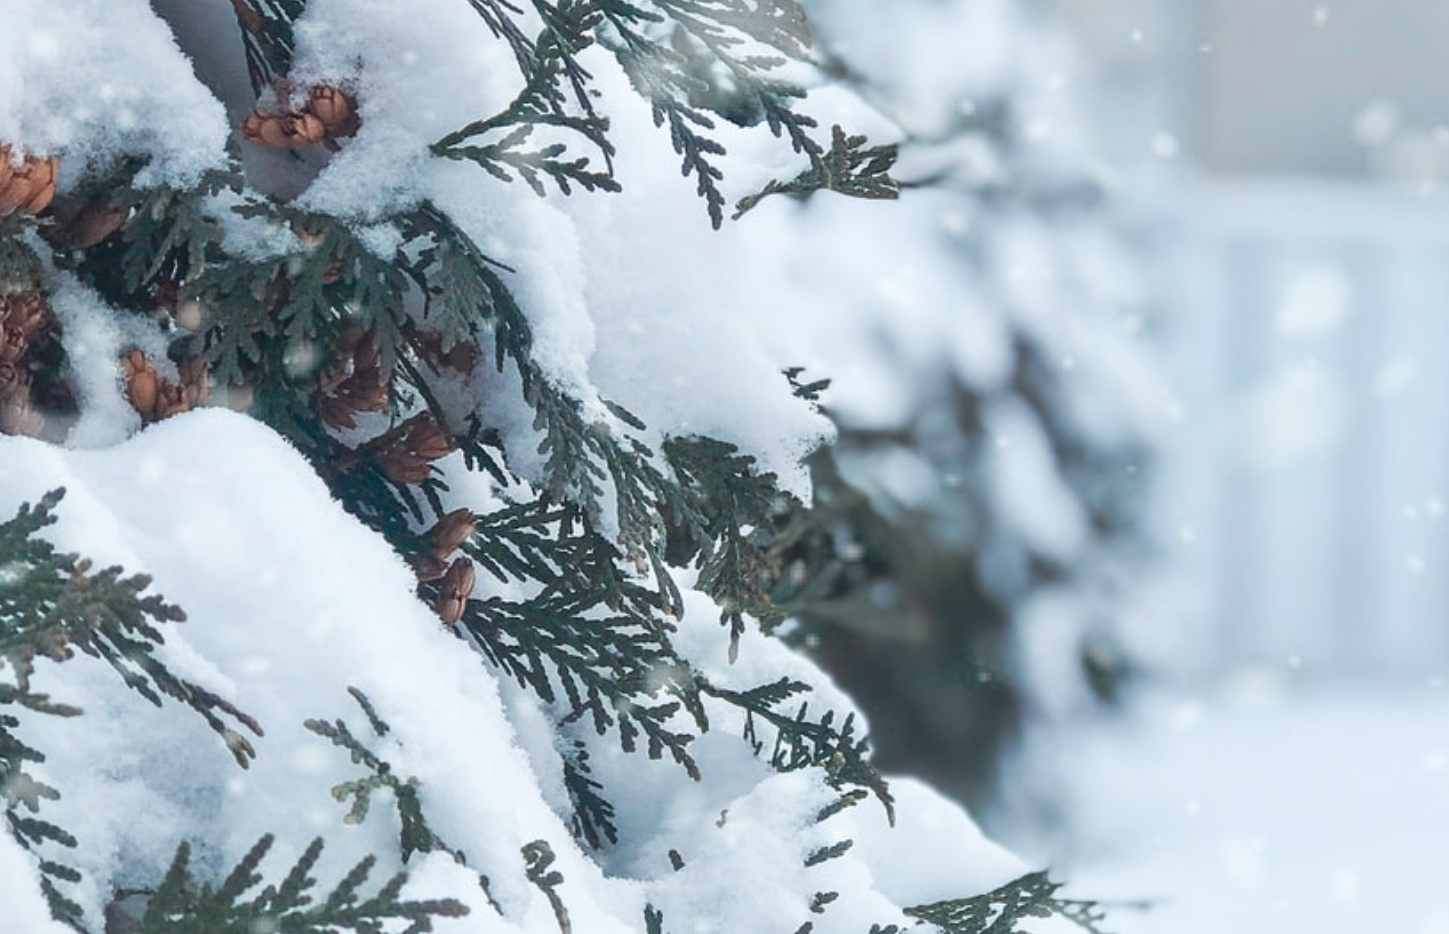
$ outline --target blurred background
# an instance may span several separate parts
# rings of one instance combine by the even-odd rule
[[[1154,648],[1149,632],[1138,645],[1170,668],[1295,664],[1303,678],[1420,678],[1441,672],[1449,645],[1449,582],[1445,578],[1444,492],[1449,470],[1449,436],[1439,428],[1449,394],[1445,184],[1449,179],[1448,5],[1405,0],[1314,3],[1297,0],[1058,0],[1053,6],[1095,75],[1096,130],[1116,204],[1114,221],[1139,251],[1157,307],[1154,317],[1183,411],[1165,453],[1157,522],[1170,551],[1181,600],[1169,643]]]
[[[804,305],[821,304],[800,358],[838,380],[823,400],[842,437],[818,462],[814,533],[781,597],[802,620],[796,636],[866,707],[884,767],[920,774],[969,803],[994,834],[1071,881],[1075,894],[1119,900],[1108,928],[1122,932],[1449,932],[1449,900],[1437,882],[1449,844],[1449,430],[1449,4],[1403,0],[896,0],[888,12],[843,0],[814,0],[812,16],[839,73],[903,130],[901,209],[865,222],[835,202],[801,206],[781,240],[819,245],[790,259]]]

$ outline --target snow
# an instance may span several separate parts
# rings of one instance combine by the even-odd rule
[[[36,153],[62,156],[61,189],[73,185],[84,168],[111,163],[125,155],[143,153],[153,160],[138,177],[139,183],[184,185],[195,181],[203,171],[221,166],[229,128],[219,103],[193,78],[190,63],[177,46],[165,24],[153,14],[146,0],[8,0],[4,10],[5,28],[0,34],[0,140]]]
[[[623,192],[538,197],[522,182],[500,186],[477,165],[429,156],[428,146],[466,124],[502,110],[521,87],[511,53],[465,3],[432,0],[423,10],[386,3],[313,2],[299,24],[294,84],[323,81],[356,88],[364,126],[305,186],[300,206],[369,219],[425,198],[443,207],[490,257],[512,268],[507,280],[534,329],[533,357],[556,384],[585,402],[589,416],[609,422],[602,398],[618,403],[648,424],[652,443],[672,435],[706,435],[739,444],[798,497],[810,496],[801,457],[830,435],[828,423],[792,397],[781,371],[798,362],[765,349],[752,331],[754,306],[770,300],[772,281],[750,283],[748,243],[759,238],[760,229],[738,224],[712,232],[692,180],[683,178],[667,132],[654,127],[649,105],[633,91],[618,64],[600,48],[583,56],[620,149],[614,168]],[[791,177],[800,170],[799,157],[760,129],[747,131],[720,120],[715,134],[729,151],[724,189],[731,203],[774,177]],[[488,414],[503,426],[515,467],[533,480],[536,439],[528,412],[499,412],[496,399]],[[858,98],[836,96],[823,102],[831,113],[866,114]],[[569,147],[602,168],[603,156],[575,137]]]
[[[926,891],[967,895],[1018,875],[1023,865],[986,841],[957,807],[905,781],[900,792],[901,826],[892,831],[874,800],[817,826],[811,817],[835,798],[818,770],[773,776],[739,737],[739,722],[722,713],[697,746],[706,781],[696,784],[670,764],[600,749],[597,775],[618,792],[623,846],[613,853],[585,854],[574,844],[561,816],[557,756],[533,699],[508,685],[414,598],[412,572],[374,535],[345,514],[299,455],[265,427],[225,410],[203,410],[172,418],[118,444],[94,450],[68,450],[25,439],[0,437],[0,513],[61,484],[68,490],[49,535],[60,547],[154,577],[153,589],[187,610],[187,621],[169,628],[161,656],[173,670],[233,700],[262,724],[255,762],[243,772],[198,717],[175,703],[155,710],[104,666],[84,656],[38,669],[34,687],[86,711],[69,721],[24,712],[19,734],[42,742],[49,760],[36,771],[64,794],[51,813],[82,841],[77,851],[58,854],[87,875],[78,898],[95,919],[112,888],[153,885],[180,839],[193,842],[195,866],[213,874],[230,866],[266,831],[282,834],[266,866],[282,872],[314,834],[328,841],[317,875],[325,882],[369,852],[395,853],[397,828],[384,799],[360,825],[348,825],[328,789],[359,774],[346,755],[303,727],[306,718],[347,720],[359,737],[371,734],[345,689],[362,689],[394,731],[372,745],[401,775],[419,778],[429,822],[489,880],[504,912],[500,919],[463,871],[438,853],[419,862],[411,894],[446,892],[474,909],[469,919],[439,924],[439,931],[552,931],[556,923],[545,896],[524,878],[520,849],[532,840],[548,841],[566,881],[563,893],[577,930],[639,930],[644,898],[699,931],[757,929],[786,917],[813,917],[819,931],[853,931],[858,917],[898,920],[901,902]],[[850,708],[806,661],[758,632],[747,635],[739,665],[729,666],[715,606],[692,590],[679,648],[721,685],[742,686],[787,675],[818,684],[821,707]],[[25,870],[4,875],[0,930],[36,930]],[[802,864],[809,852],[850,836],[858,848],[816,868]],[[818,917],[809,914],[810,894],[832,886],[845,893],[840,904]],[[685,856],[685,868],[674,873],[664,856],[672,848]],[[0,840],[0,861],[18,859],[8,840]],[[905,851],[932,871],[906,869]]]
[[[1111,929],[1122,934],[1265,934],[1289,930],[1333,934],[1378,930],[1436,934],[1449,928],[1449,904],[1439,879],[1449,857],[1449,746],[1449,701],[1440,685],[1310,685],[1287,669],[1277,672],[1244,672],[1211,689],[1156,691],[1137,700],[1124,722],[1078,726],[1043,739],[1029,769],[1059,775],[1056,800],[1064,810],[1060,839],[1020,844],[1070,881],[1069,894],[1124,904],[1111,915]]]

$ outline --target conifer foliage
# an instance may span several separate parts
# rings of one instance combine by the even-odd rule
[[[792,676],[744,687],[705,672],[681,645],[690,593],[713,600],[732,661],[755,619],[780,617],[768,598],[799,503],[733,443],[689,435],[659,439],[629,410],[574,383],[540,349],[531,294],[476,227],[477,204],[452,204],[425,190],[343,204],[312,192],[374,129],[366,61],[354,72],[293,74],[328,61],[326,17],[305,0],[235,0],[208,35],[228,37],[256,95],[207,159],[176,159],[164,134],[131,134],[133,114],[93,132],[107,147],[6,140],[0,179],[0,430],[57,443],[116,436],[210,405],[246,411],[300,452],[336,501],[408,562],[419,598],[478,661],[478,675],[510,681],[552,732],[568,828],[601,860],[626,841],[614,789],[593,770],[606,752],[671,763],[687,781],[712,781],[699,741],[717,723],[741,723],[739,743],[772,772],[817,775],[837,802],[817,813],[816,826],[865,797],[894,806],[854,714],[811,701],[812,685]],[[460,0],[513,64],[499,108],[442,134],[409,157],[429,165],[470,163],[469,192],[525,186],[541,197],[604,196],[619,189],[614,163],[630,155],[612,129],[598,73],[614,67],[646,102],[717,228],[725,215],[723,122],[777,139],[799,170],[736,203],[741,212],[768,195],[830,190],[872,198],[892,196],[891,153],[839,128],[822,133],[790,76],[815,61],[804,16],[793,0]],[[36,854],[52,915],[80,931],[99,934],[98,918],[66,893],[79,874],[48,854],[86,844],[64,830],[66,809],[87,807],[31,775],[46,743],[7,707],[60,717],[83,713],[30,690],[36,664],[67,661],[77,651],[107,662],[134,692],[193,708],[244,768],[265,725],[202,683],[172,674],[157,649],[183,612],[149,590],[150,580],[59,553],[42,534],[61,502],[58,492],[22,510],[0,530],[0,775],[10,836]],[[401,831],[395,849],[366,857],[334,882],[317,882],[324,845],[264,836],[223,875],[192,859],[193,841],[177,840],[174,862],[143,889],[110,892],[108,927],[143,933],[216,931],[427,931],[467,915],[463,898],[410,898],[405,871],[369,889],[376,865],[403,866],[440,852],[476,875],[487,905],[509,923],[507,902],[429,812],[427,783],[400,773],[381,750],[391,730],[362,691],[352,692],[369,728],[310,718],[305,726],[364,770],[332,789],[349,825],[378,820],[374,800],[390,799]],[[555,853],[575,841],[535,839],[522,846],[510,871],[542,894],[563,934],[571,932],[570,887]],[[781,932],[812,930],[842,892],[806,892],[803,919],[779,918]],[[700,920],[673,916],[646,895],[638,930],[691,930]],[[840,838],[803,854],[802,873],[845,856],[852,843]],[[263,861],[276,848],[298,855],[278,881],[264,884]],[[674,871],[689,872],[686,859],[670,850]],[[953,934],[987,927],[947,923]]]

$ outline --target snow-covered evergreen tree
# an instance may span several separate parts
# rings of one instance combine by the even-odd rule
[[[407,4],[362,0],[7,0],[0,40],[0,717],[0,930],[25,932],[644,931],[892,932],[925,925],[956,934],[1075,924],[1095,931],[1097,908],[1056,898],[1054,884],[991,845],[960,810],[917,783],[882,779],[850,703],[807,662],[755,627],[810,486],[799,459],[830,431],[739,313],[758,228],[708,231],[772,193],[893,196],[892,153],[806,114],[864,109],[844,92],[803,97],[820,72],[803,13],[791,0],[422,0]]]
[[[800,634],[875,723],[881,761],[975,802],[990,796],[1000,756],[1024,722],[1089,708],[1094,695],[1110,694],[1124,667],[1115,626],[1146,555],[1139,522],[1155,433],[1165,399],[1141,340],[1146,302],[1126,252],[1107,229],[1070,48],[1029,0],[903,0],[892,5],[888,27],[868,4],[807,2],[831,70],[889,120],[900,148],[901,201],[884,210],[829,197],[761,206],[765,221],[778,226],[766,242],[796,245],[759,258],[795,277],[781,316],[802,319],[783,338],[805,381],[834,379],[820,399],[841,429],[838,443],[816,456],[817,502],[798,562],[774,594],[808,623]]]

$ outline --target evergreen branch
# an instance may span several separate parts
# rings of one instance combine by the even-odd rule
[[[572,805],[573,815],[570,819],[570,827],[575,837],[597,850],[606,841],[611,844],[619,842],[614,806],[602,796],[602,785],[591,776],[587,747],[581,741],[575,741],[571,752],[563,756],[563,775],[565,787]]]
[[[826,150],[810,135],[817,121],[795,109],[793,102],[805,96],[803,89],[769,74],[788,60],[810,61],[812,40],[801,7],[791,0],[754,3],[747,0],[650,0],[647,7],[622,0],[596,0],[611,33],[604,41],[619,61],[635,90],[650,102],[656,126],[667,126],[675,150],[682,158],[682,173],[696,178],[696,192],[704,199],[713,227],[722,226],[724,197],[717,183],[724,177],[712,158],[725,154],[722,146],[704,134],[715,126],[708,114],[715,114],[745,126],[763,121],[774,136],[787,138],[794,150],[807,156],[820,184],[835,179],[838,168],[826,165]],[[836,182],[840,190],[879,193],[881,185],[850,184],[843,177]],[[673,26],[672,44],[666,46],[656,38],[661,25]]]
[[[970,898],[950,900],[905,909],[904,914],[936,927],[946,934],[1017,934],[1020,922],[1030,918],[1063,917],[1090,934],[1106,934],[1100,926],[1106,915],[1096,903],[1056,898],[1060,884],[1051,881],[1044,871],[1026,875],[988,893]]]
[[[151,652],[163,639],[157,625],[185,619],[180,610],[154,595],[142,596],[151,580],[139,575],[123,579],[118,567],[91,574],[89,562],[59,551],[38,533],[56,521],[54,512],[64,493],[57,488],[32,505],[23,503],[13,518],[0,523],[0,615],[0,660],[14,682],[0,685],[0,790],[9,834],[25,849],[35,853],[48,844],[74,849],[77,840],[62,827],[34,816],[44,800],[59,800],[60,791],[28,774],[26,765],[44,762],[44,754],[14,734],[22,721],[2,709],[10,704],[48,716],[78,716],[82,711],[31,691],[29,682],[38,657],[60,662],[72,658],[76,649],[106,660],[128,685],[159,706],[166,695],[191,707],[222,737],[240,765],[246,766],[255,752],[248,741],[227,723],[226,716],[260,736],[260,724],[214,693],[174,676]],[[79,905],[62,893],[61,884],[79,882],[80,876],[73,868],[50,859],[39,860],[42,893],[56,918],[80,929],[83,917]]]
[[[449,158],[475,162],[495,177],[506,182],[513,182],[515,175],[525,181],[534,192],[541,196],[547,194],[543,178],[551,179],[563,194],[571,194],[571,182],[589,191],[600,190],[614,192],[621,191],[619,184],[606,172],[590,170],[588,157],[579,157],[568,161],[558,158],[567,151],[563,143],[549,144],[537,149],[525,150],[521,145],[528,140],[537,125],[557,125],[565,121],[537,119],[530,125],[516,128],[493,144],[466,146],[460,145],[435,150],[436,154]]]
[[[231,0],[238,24],[242,31],[248,74],[254,93],[259,94],[275,79],[286,74],[290,68],[295,45],[292,25],[305,12],[306,0]]]
[[[190,866],[190,846],[184,843],[179,847],[171,865],[134,928],[134,934],[189,934],[196,931],[276,931],[291,934],[380,934],[389,920],[408,923],[398,934],[421,934],[433,930],[434,919],[463,917],[469,909],[457,900],[402,900],[399,895],[407,875],[397,875],[369,895],[361,894],[376,861],[371,855],[358,862],[319,903],[313,894],[317,883],[309,875],[323,851],[323,842],[317,838],[303,853],[279,885],[268,885],[249,898],[245,898],[264,880],[259,868],[275,839],[267,834],[243,857],[220,887],[213,888],[195,879]]]
[[[0,524],[0,553],[8,556],[5,572],[11,583],[0,588],[0,656],[15,675],[17,695],[29,695],[28,678],[38,655],[61,661],[72,657],[75,649],[106,661],[131,688],[159,707],[166,696],[193,708],[224,741],[239,765],[246,766],[255,752],[249,741],[227,719],[259,736],[263,732],[256,721],[213,692],[175,676],[152,653],[164,640],[158,624],[185,620],[184,612],[155,595],[142,596],[152,581],[142,574],[124,578],[116,566],[93,573],[89,560],[58,552],[36,532],[56,521],[53,512],[64,491],[56,489],[32,507],[23,505],[13,520]]]
[[[532,332],[527,319],[500,274],[502,267],[488,259],[456,225],[433,206],[426,203],[397,222],[414,256],[408,272],[426,296],[425,312],[447,328],[488,328],[493,332],[496,366],[501,370],[511,361],[519,374],[524,400],[534,411],[534,428],[541,434],[540,453],[545,454],[544,504],[576,504],[588,528],[602,526],[606,475],[614,491],[617,526],[628,560],[654,571],[658,591],[673,615],[679,613],[680,597],[654,550],[662,531],[658,517],[669,483],[652,462],[652,453],[640,442],[622,437],[609,426],[587,420],[582,403],[558,387],[542,369],[532,355]],[[621,423],[638,429],[638,420],[617,406],[608,406]],[[488,455],[476,441],[464,443],[465,451],[482,463]],[[489,556],[475,555],[486,567]],[[508,563],[499,554],[499,568]]]
[[[837,125],[832,128],[832,145],[802,173],[790,181],[771,181],[760,191],[741,199],[732,218],[737,219],[767,197],[777,194],[804,197],[822,190],[834,191],[848,196],[869,199],[896,199],[899,195],[900,183],[889,174],[897,156],[896,145],[865,148],[865,136],[847,136],[841,126]]]
[[[469,0],[470,4],[485,22],[496,37],[503,38],[509,45],[525,78],[531,78],[536,55],[533,42],[516,24],[515,17],[524,11],[506,0]]]
[[[573,183],[587,190],[619,191],[612,170],[613,143],[608,139],[608,120],[595,111],[585,89],[590,76],[577,64],[577,55],[593,42],[592,33],[599,21],[599,14],[587,0],[562,0],[555,6],[535,3],[546,23],[537,41],[523,43],[509,15],[496,3],[474,0],[473,4],[497,34],[509,36],[525,78],[525,86],[504,111],[469,124],[441,138],[431,147],[434,154],[446,158],[473,161],[504,182],[520,176],[539,195],[545,194],[543,178],[548,177],[567,195]],[[590,170],[587,156],[564,161],[565,145],[557,142],[532,149],[523,148],[535,130],[541,127],[553,127],[583,137],[604,156],[605,171]],[[565,82],[575,90],[571,98],[581,107],[581,113],[570,113],[570,97],[562,90]],[[501,130],[503,135],[492,143],[467,143]]]
[[[551,868],[556,858],[549,844],[543,840],[536,840],[525,845],[522,850],[525,861],[527,879],[544,893],[549,902],[560,930],[560,934],[572,934],[572,928],[568,911],[557,891],[558,887],[565,881],[562,874]]]
[[[894,823],[894,801],[884,778],[869,760],[869,739],[855,736],[855,717],[849,713],[837,728],[835,711],[828,711],[817,719],[810,718],[808,703],[801,703],[793,715],[782,709],[793,697],[810,690],[809,685],[785,678],[744,691],[720,688],[701,678],[700,689],[703,693],[743,710],[746,716],[744,737],[759,755],[765,751],[767,739],[770,743],[769,764],[781,772],[811,767],[823,768],[831,787],[856,786],[870,790],[886,809],[888,817]],[[761,722],[769,727],[773,735],[761,737],[759,730]]]
[[[646,617],[630,613],[599,619],[586,615],[600,600],[599,594],[546,592],[526,602],[516,603],[497,597],[469,600],[459,623],[487,658],[547,703],[562,703],[565,723],[587,720],[599,736],[614,729],[624,750],[633,752],[642,736],[648,756],[658,759],[666,752],[697,781],[701,774],[687,748],[693,736],[673,730],[667,725],[682,705],[699,720],[697,689],[686,665],[678,658],[661,629]],[[658,703],[652,701],[661,691],[673,695],[675,701]]]
[[[467,864],[462,853],[448,845],[431,827],[423,812],[419,783],[415,777],[400,778],[390,763],[374,752],[352,732],[341,718],[331,722],[309,719],[304,722],[304,727],[348,752],[353,762],[364,766],[368,772],[364,777],[333,786],[332,795],[339,801],[353,800],[344,822],[348,824],[359,824],[366,819],[374,793],[380,789],[391,791],[400,821],[400,848],[403,861],[408,862],[414,853],[440,851],[450,854],[458,864]],[[347,689],[363,711],[377,736],[386,736],[389,726],[381,719],[364,693],[352,686]]]
[[[669,557],[676,563],[692,562],[701,570],[696,585],[721,605],[721,620],[730,627],[730,657],[733,662],[738,652],[738,641],[745,629],[745,613],[767,622],[784,617],[770,602],[767,589],[779,575],[776,543],[772,531],[779,513],[790,508],[792,501],[779,491],[776,476],[755,471],[755,458],[740,454],[736,446],[710,438],[670,438],[664,445],[664,453],[678,483],[663,500],[670,532]]]

